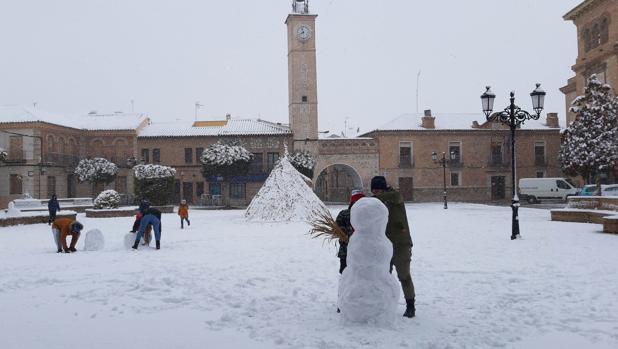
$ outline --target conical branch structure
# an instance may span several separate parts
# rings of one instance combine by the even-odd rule
[[[289,161],[286,154],[278,163],[272,171],[260,190],[251,202],[245,212],[245,216],[248,220],[255,221],[275,222],[296,221],[312,221],[315,212],[320,212],[326,209],[323,203],[315,194],[310,185],[311,181],[306,177],[297,171]]]

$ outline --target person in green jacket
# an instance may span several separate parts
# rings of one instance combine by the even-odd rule
[[[386,235],[393,245],[393,256],[391,262],[391,272],[394,265],[397,272],[398,278],[401,284],[406,301],[406,310],[402,316],[410,318],[415,317],[415,292],[410,270],[413,243],[411,237],[403,198],[399,192],[388,186],[385,177],[381,176],[374,176],[371,181],[371,191],[375,198],[379,199],[388,209],[389,215],[386,231]]]

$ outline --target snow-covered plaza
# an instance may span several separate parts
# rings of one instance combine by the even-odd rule
[[[3,348],[318,348],[618,348],[618,236],[601,233],[601,225],[551,222],[548,210],[523,208],[520,212],[522,240],[510,241],[510,208],[469,204],[453,204],[445,211],[440,204],[415,204],[407,206],[414,244],[412,264],[417,296],[417,318],[400,318],[392,329],[342,326],[337,311],[338,263],[335,247],[309,237],[306,223],[246,223],[241,210],[208,211],[191,210],[191,226],[181,231],[177,214],[164,214],[162,250],[141,247],[137,252],[126,250],[123,240],[134,218],[91,219],[78,215],[86,230],[99,228],[106,238],[104,251],[83,252],[83,236],[75,254],[56,254],[50,228],[44,224],[0,228],[0,337]],[[403,297],[400,301],[400,312],[405,308]],[[330,207],[335,214],[342,207]]]

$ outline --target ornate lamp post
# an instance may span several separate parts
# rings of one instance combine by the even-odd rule
[[[520,235],[518,214],[519,200],[517,193],[515,148],[515,130],[519,127],[527,120],[531,119],[538,120],[543,109],[544,105],[544,100],[546,93],[541,88],[538,82],[535,89],[530,94],[535,114],[531,114],[515,105],[515,92],[510,92],[510,105],[502,111],[492,115],[494,102],[496,95],[491,91],[489,86],[486,87],[486,91],[481,95],[482,105],[483,111],[488,121],[495,118],[502,123],[509,126],[511,138],[511,157],[512,191],[512,231],[511,240],[517,239]]]
[[[432,151],[432,159],[434,163],[439,163],[443,168],[443,191],[444,209],[448,209],[447,199],[446,180],[446,165],[450,161],[446,159],[446,153],[442,151],[442,155],[441,159],[438,158],[438,154],[434,151],[433,153]],[[450,152],[450,160],[454,160],[456,157],[454,152]]]

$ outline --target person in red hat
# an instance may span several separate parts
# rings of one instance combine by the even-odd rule
[[[338,213],[336,220],[337,225],[349,236],[351,236],[354,230],[350,222],[350,210],[354,204],[356,202],[365,196],[362,190],[355,189],[351,193],[350,202],[348,208],[341,211]],[[339,271],[340,275],[346,267],[347,247],[347,243],[340,241],[340,245],[339,250],[337,255],[340,260],[340,267]]]

